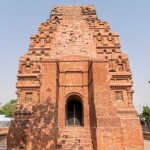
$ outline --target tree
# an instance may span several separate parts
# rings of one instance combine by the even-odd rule
[[[146,118],[145,119],[146,124],[148,128],[148,131],[150,131],[150,107],[148,106],[144,106],[146,107],[143,107],[142,117]]]
[[[16,106],[17,100],[11,100],[11,101],[3,106],[2,107],[1,109],[0,107],[0,114],[2,114],[8,117],[12,117],[13,116],[13,112],[14,112]]]

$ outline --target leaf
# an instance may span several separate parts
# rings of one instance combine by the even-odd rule
[[[0,110],[0,114],[2,114],[8,117],[12,117],[13,116],[13,112],[14,112],[16,106],[17,100],[10,100],[10,102],[4,105]]]
[[[147,125],[150,125],[150,107],[148,106],[144,106],[146,107],[143,107],[142,117],[144,117]]]

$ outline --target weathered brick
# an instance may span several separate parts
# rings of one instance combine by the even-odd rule
[[[53,9],[47,22],[41,24],[39,28],[39,32],[31,37],[29,49],[27,53],[20,57],[20,63],[18,73],[17,92],[18,98],[18,102],[15,114],[15,118],[12,122],[9,130],[8,139],[8,149],[45,150],[72,150],[76,149],[85,150],[143,150],[143,138],[140,124],[134,107],[132,101],[132,96],[133,92],[132,87],[131,73],[128,61],[128,56],[122,52],[120,48],[119,35],[112,32],[107,22],[102,22],[97,18],[94,6],[58,6]],[[73,116],[68,113],[72,112]]]

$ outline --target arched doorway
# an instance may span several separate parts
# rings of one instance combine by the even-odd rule
[[[66,125],[69,126],[83,126],[83,110],[82,101],[80,97],[76,95],[72,95],[67,99],[66,110]]]

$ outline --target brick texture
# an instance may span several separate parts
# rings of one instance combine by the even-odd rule
[[[109,24],[98,19],[96,15],[96,11],[94,6],[59,6],[53,8],[49,19],[40,25],[37,34],[33,35],[30,40],[29,50],[24,55],[20,57],[20,62],[18,72],[17,90],[18,102],[14,115],[14,119],[12,122],[9,130],[7,143],[8,149],[45,150],[118,150],[143,150],[143,139],[141,127],[132,100],[133,91],[132,86],[132,77],[127,54],[123,53],[121,50],[118,34],[111,31]],[[82,107],[81,126],[77,126],[77,123],[72,126],[68,125],[68,120],[67,116],[68,110],[68,102],[72,100],[79,100]]]

